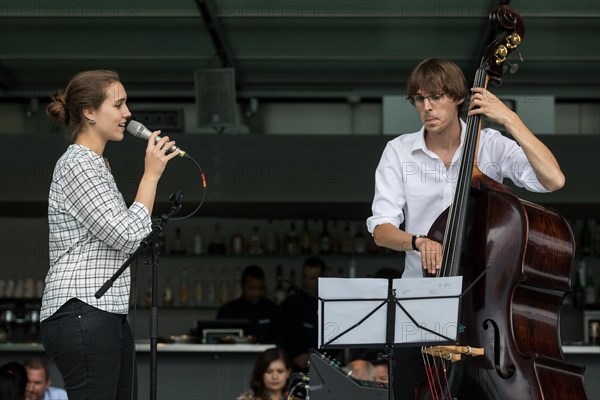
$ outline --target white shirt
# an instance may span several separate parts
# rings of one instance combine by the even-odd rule
[[[151,220],[147,207],[136,201],[128,208],[104,159],[86,147],[75,144],[70,146],[56,164],[50,189],[48,210],[50,267],[46,277],[40,317],[41,321],[49,317],[71,298],[76,298],[92,306],[108,312],[123,314],[128,313],[130,283],[130,272],[129,268],[116,280],[111,288],[98,300],[94,296],[97,290],[113,275],[151,230]]]
[[[405,221],[405,232],[426,235],[435,220],[452,202],[460,167],[460,157],[462,153],[466,124],[461,120],[461,143],[453,157],[451,166],[446,169],[442,160],[426,146],[423,127],[418,132],[402,135],[388,142],[384,150],[375,174],[375,191],[372,207],[372,216],[367,219],[367,227],[371,235],[377,225],[388,223],[398,228]],[[539,182],[521,147],[513,140],[505,137],[498,131],[486,128],[480,131],[477,165],[484,174],[499,182],[508,177],[516,185],[535,192],[548,192]],[[404,277],[422,277],[421,257],[419,252],[409,250],[406,254]]]

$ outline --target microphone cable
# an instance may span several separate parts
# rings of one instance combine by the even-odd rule
[[[200,173],[201,178],[202,182],[202,195],[200,201],[195,209],[190,213],[184,216],[180,217],[171,217],[170,220],[173,221],[177,221],[186,219],[192,216],[197,213],[203,204],[205,200],[207,189],[207,184],[205,175],[203,170],[199,163],[192,157],[187,152],[184,158],[190,159],[197,167]]]

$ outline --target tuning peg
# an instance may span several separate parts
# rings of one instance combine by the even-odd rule
[[[508,71],[509,72],[512,74],[513,74],[518,71],[519,66],[515,62],[515,64],[510,63],[507,59],[506,62],[505,60],[506,64],[503,67],[504,72]]]
[[[519,56],[520,61],[523,62],[524,62],[524,60],[519,50],[518,49],[517,47],[516,49],[515,49],[517,53]]]

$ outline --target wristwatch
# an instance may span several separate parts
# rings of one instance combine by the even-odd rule
[[[425,238],[428,236],[424,235],[413,235],[412,240],[412,249],[415,251],[419,251],[419,250],[416,245],[416,240],[419,238]]]

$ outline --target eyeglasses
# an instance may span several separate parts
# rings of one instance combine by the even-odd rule
[[[431,104],[432,103],[440,103],[443,99],[446,93],[440,93],[436,94],[432,94],[427,96],[417,95],[408,98],[413,105],[417,104],[420,105],[424,104],[425,100],[429,100]]]

